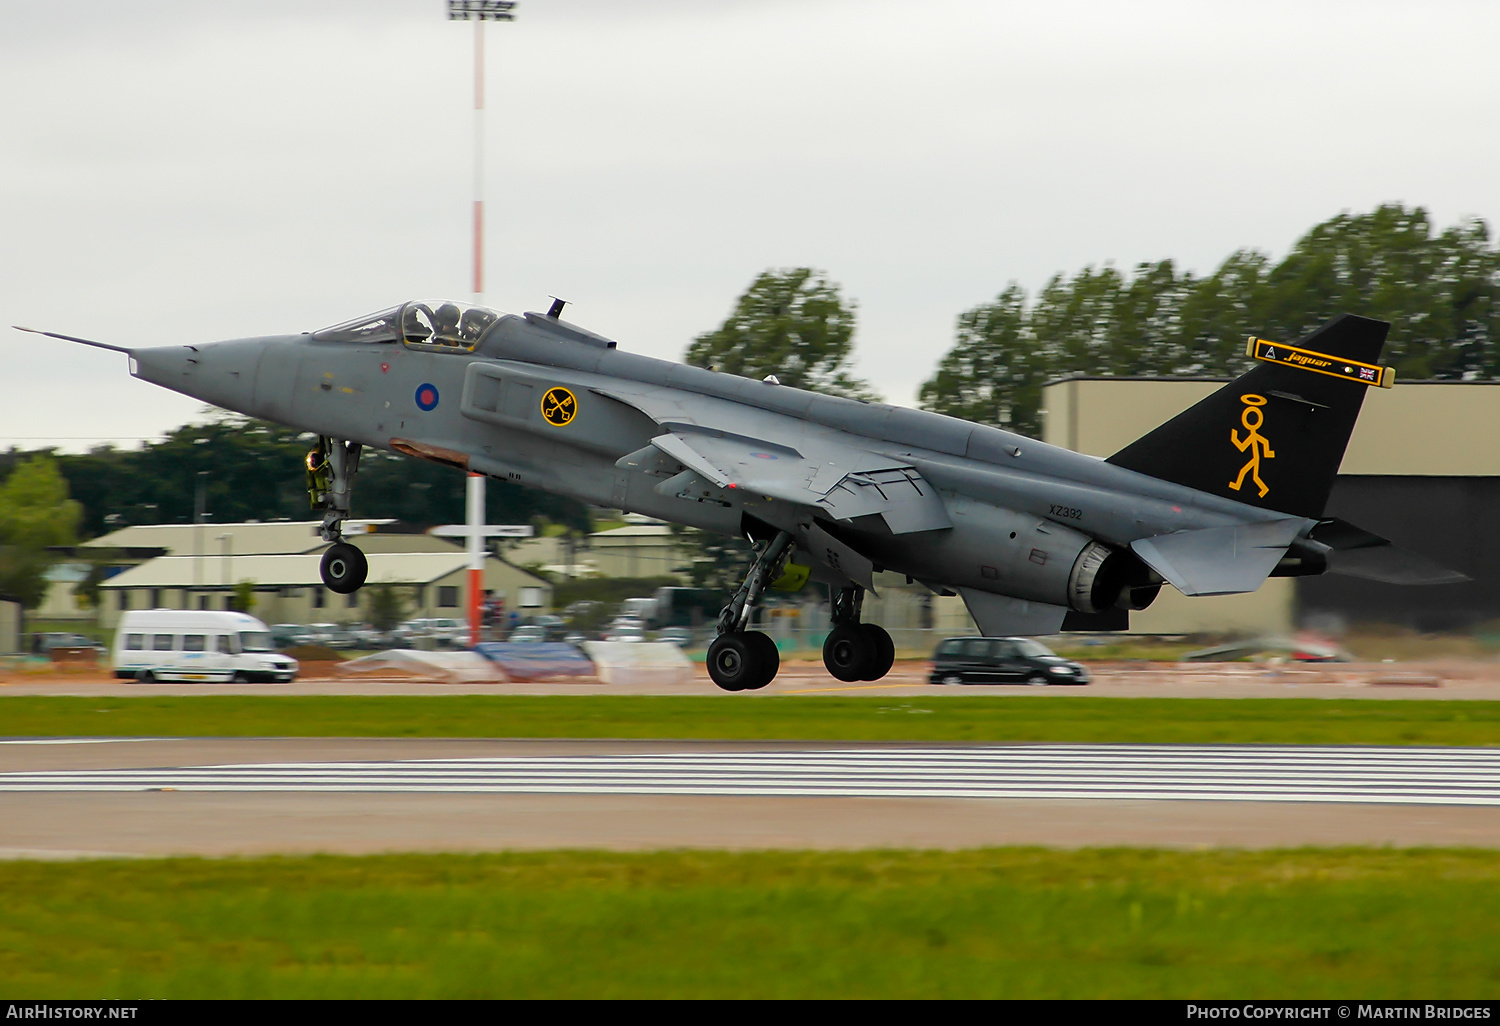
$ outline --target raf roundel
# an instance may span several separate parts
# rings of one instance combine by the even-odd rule
[[[429,383],[422,383],[415,392],[415,402],[422,411],[432,411],[439,403],[439,394],[437,388]]]

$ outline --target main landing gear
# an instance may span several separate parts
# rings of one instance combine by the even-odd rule
[[[357,472],[361,450],[361,444],[320,437],[317,447],[307,452],[306,461],[308,486],[312,507],[324,511],[321,532],[323,539],[333,543],[321,558],[320,575],[326,587],[337,593],[348,594],[358,590],[366,581],[369,563],[360,549],[342,539],[342,525],[349,515],[349,503],[353,476]]]
[[[894,644],[888,632],[876,624],[858,622],[864,589],[852,586],[841,589],[834,597],[832,615],[835,626],[825,641],[823,652],[825,667],[832,676],[846,682],[879,680],[889,672],[894,662]]]
[[[779,670],[780,654],[772,638],[762,632],[745,630],[752,609],[768,583],[780,572],[791,550],[791,535],[782,531],[770,542],[757,542],[756,557],[744,582],[721,614],[717,637],[707,651],[707,665],[710,676],[720,688],[730,691],[756,690],[769,684]],[[850,585],[834,595],[832,617],[835,625],[823,646],[824,663],[831,675],[842,681],[874,681],[886,676],[893,664],[895,651],[891,636],[878,625],[858,622],[865,589]]]
[[[783,530],[772,541],[755,543],[756,557],[745,580],[721,614],[718,628],[719,636],[710,644],[707,654],[707,665],[710,676],[719,687],[728,691],[756,690],[769,684],[779,670],[780,655],[774,641],[763,632],[745,630],[753,606],[790,553],[791,535]]]

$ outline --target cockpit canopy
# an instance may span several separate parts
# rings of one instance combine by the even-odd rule
[[[402,343],[411,348],[450,352],[472,352],[484,334],[500,317],[499,313],[486,308],[444,300],[440,301],[413,301],[400,306],[347,321],[313,332],[311,337],[317,341],[360,343]]]

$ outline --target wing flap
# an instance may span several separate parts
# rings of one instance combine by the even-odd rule
[[[894,535],[952,527],[946,505],[934,487],[913,468],[899,467],[878,471],[846,474],[818,502],[839,519],[851,519],[861,515],[880,514]]]

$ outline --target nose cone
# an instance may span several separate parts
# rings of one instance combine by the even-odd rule
[[[267,349],[282,342],[280,338],[235,340],[194,346],[174,346],[134,350],[131,359],[131,373],[139,378],[224,408],[253,415],[256,374],[261,358]]]
[[[177,391],[192,395],[196,394],[191,386],[198,363],[198,347],[174,346],[134,350],[130,359],[130,371],[133,376]]]

